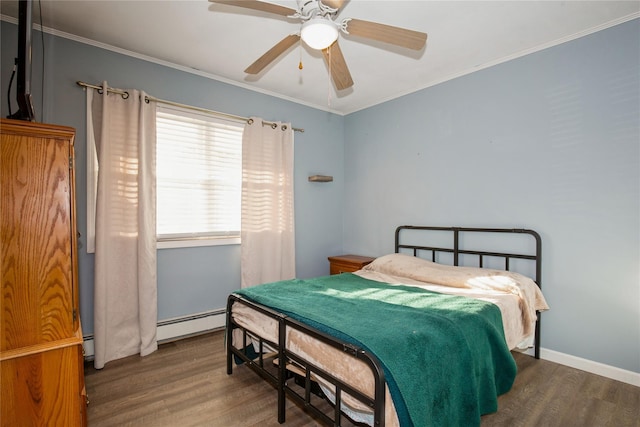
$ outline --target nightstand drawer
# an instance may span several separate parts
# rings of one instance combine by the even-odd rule
[[[359,270],[371,262],[376,258],[363,256],[355,255],[342,255],[329,257],[328,258],[330,265],[330,275],[353,272]]]

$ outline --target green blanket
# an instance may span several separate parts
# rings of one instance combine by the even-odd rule
[[[283,281],[243,289],[235,293],[254,301],[273,308],[322,331],[372,352],[381,361],[387,382],[401,426],[472,426],[480,424],[480,415],[497,411],[497,396],[508,391],[512,386],[516,373],[516,365],[505,342],[500,310],[493,304],[468,298],[435,293],[408,286],[393,286],[365,279],[353,274],[342,274],[311,279]]]

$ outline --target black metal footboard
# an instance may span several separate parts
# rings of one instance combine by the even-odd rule
[[[285,405],[287,396],[307,411],[312,413],[327,425],[340,426],[344,415],[341,410],[344,392],[370,408],[373,414],[373,427],[385,427],[385,392],[386,388],[384,374],[379,361],[373,354],[324,333],[264,306],[231,293],[228,298],[227,305],[226,341],[227,355],[227,373],[232,374],[234,357],[245,364],[277,389],[278,397],[278,423],[285,422]],[[294,353],[286,346],[287,330],[297,330],[324,344],[339,350],[348,358],[358,359],[366,363],[371,370],[375,386],[374,399],[356,389],[353,385],[339,379],[332,373]],[[234,304],[243,304],[276,321],[278,332],[277,342],[262,337],[257,333],[241,325],[234,319],[232,308]],[[313,388],[317,386],[314,379],[321,378],[324,383],[329,383],[335,392],[332,415],[321,409],[313,402],[314,398]],[[241,330],[243,339],[241,346],[233,345],[233,331],[237,329]],[[299,375],[293,374],[287,369],[292,363]],[[265,357],[266,350],[272,350],[269,357]],[[257,352],[252,348],[255,341],[258,347]]]

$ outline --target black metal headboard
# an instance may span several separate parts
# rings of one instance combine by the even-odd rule
[[[411,250],[414,256],[424,257],[424,253],[430,254],[432,262],[440,262],[439,254],[448,254],[452,258],[449,263],[456,266],[461,265],[461,256],[470,256],[477,260],[477,267],[484,268],[486,258],[497,259],[502,259],[504,263],[502,269],[510,270],[511,265],[510,260],[529,260],[533,262],[535,270],[533,278],[537,285],[541,288],[541,237],[536,231],[528,229],[455,227],[421,226],[404,225],[397,227],[395,234],[395,252],[399,253],[403,250]],[[478,235],[482,233],[487,236],[502,234],[514,234],[533,238],[532,244],[520,246],[518,251],[495,249],[477,249],[478,245],[482,247],[490,247],[480,242],[475,241],[467,247],[466,236],[473,234]],[[540,315],[538,311],[535,333],[535,357],[539,359],[540,343]],[[409,233],[420,233],[420,238],[413,240],[421,244],[407,243],[401,243],[401,238]],[[430,237],[435,231],[440,235],[437,243],[424,245],[422,242],[431,242]],[[405,238],[404,242],[410,239]]]

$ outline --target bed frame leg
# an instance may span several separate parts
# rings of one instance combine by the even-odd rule
[[[232,320],[231,313],[231,309],[233,302],[230,297],[227,302],[226,318],[226,322],[227,328],[225,328],[225,339],[227,370],[227,375],[231,375],[233,370],[232,365],[232,353],[231,348],[233,344],[233,329],[231,321]]]
[[[233,373],[232,360],[232,354],[227,344],[227,356],[226,354],[227,360],[227,375],[231,375]]]
[[[286,354],[285,350],[286,340],[286,325],[283,318],[279,318],[279,344],[278,355],[279,359],[278,372],[278,421],[281,425],[285,422],[286,414],[285,415],[286,397],[285,389],[286,375]]]
[[[535,326],[535,340],[534,355],[535,359],[540,359],[540,331],[541,313],[537,311],[537,320]]]
[[[280,392],[279,390],[279,395],[278,400],[279,398],[278,407],[278,423],[282,425],[285,421],[285,410],[284,405],[285,407],[285,403],[284,398],[280,397]]]
[[[281,357],[278,370],[279,370],[278,376],[279,376],[277,391],[278,395],[278,423],[283,424],[286,418],[285,407],[286,403],[285,384],[284,385],[285,379],[286,369],[286,364]]]

